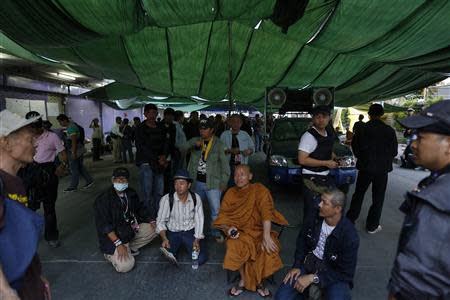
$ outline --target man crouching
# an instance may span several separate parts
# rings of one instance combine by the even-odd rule
[[[150,216],[143,203],[139,199],[137,193],[132,189],[128,187],[129,171],[125,168],[121,167],[114,169],[112,177],[112,186],[97,198],[94,205],[96,226],[99,240],[100,248],[106,260],[110,261],[117,272],[128,272],[135,266],[135,260],[133,256],[140,254],[138,249],[150,243],[157,235],[154,227],[148,223]]]
[[[200,241],[204,239],[203,229],[204,225],[204,216],[202,202],[200,196],[190,190],[192,180],[186,170],[178,170],[173,178],[175,191],[168,194],[161,198],[157,219],[157,231],[160,235],[162,240],[161,251],[171,262],[176,263],[176,256],[179,249],[182,245],[190,255],[194,250],[199,253],[198,260],[199,265],[205,263],[207,259],[206,250]]]
[[[239,271],[241,279],[237,285],[228,291],[229,295],[234,297],[238,296],[246,290],[255,291],[262,297],[270,297],[271,293],[263,284],[264,279],[269,277],[283,266],[279,253],[280,247],[277,233],[270,230],[272,222],[283,225],[287,225],[287,221],[279,212],[275,210],[273,200],[269,190],[260,183],[250,183],[253,176],[248,165],[237,165],[234,174],[234,179],[236,186],[229,189],[224,196],[218,216],[214,223],[216,227],[221,229],[227,236],[227,247],[223,265],[226,270]]]

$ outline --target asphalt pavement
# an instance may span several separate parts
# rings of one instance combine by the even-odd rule
[[[160,242],[159,238],[140,250],[141,254],[136,257],[136,267],[127,274],[117,274],[110,263],[106,262],[98,248],[93,212],[93,204],[96,196],[109,187],[112,170],[119,165],[113,164],[110,156],[106,156],[104,161],[96,162],[86,161],[88,169],[95,179],[95,184],[91,189],[68,194],[61,191],[68,185],[69,177],[63,178],[60,182],[60,192],[56,207],[62,247],[50,250],[43,240],[39,248],[44,273],[51,283],[54,299],[96,299],[228,299],[227,290],[232,286],[226,282],[226,271],[221,267],[225,251],[224,246],[208,239],[207,244],[209,258],[208,262],[197,270],[192,270],[191,266],[190,253],[181,253],[179,257],[180,265],[179,269],[169,264],[159,253]],[[403,217],[398,208],[402,201],[404,193],[412,188],[428,173],[424,171],[408,170],[394,166],[394,171],[390,173],[382,219],[383,230],[376,234],[370,235],[364,231],[364,224],[371,198],[370,189],[366,196],[361,216],[356,225],[360,236],[360,247],[354,287],[352,294],[353,299],[362,300],[375,300],[387,298],[386,286],[388,281]],[[276,285],[267,285],[273,292],[292,263],[295,249],[295,241],[302,218],[303,205],[298,187],[282,187],[268,184],[263,153],[257,153],[251,157],[250,164],[255,176],[254,180],[266,184],[272,191],[277,209],[285,215],[292,227],[285,229],[281,237],[282,249],[281,254],[285,267],[275,275]],[[136,166],[128,164],[131,174],[130,185],[138,190],[138,170]],[[245,292],[239,299],[260,299],[256,293]],[[353,186],[349,192],[349,199],[353,193]]]

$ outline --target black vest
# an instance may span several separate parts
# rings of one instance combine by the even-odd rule
[[[307,130],[317,141],[317,147],[313,152],[309,154],[309,157],[318,160],[330,160],[332,157],[332,153],[334,141],[334,136],[331,131],[327,130],[327,136],[325,137],[318,133],[316,129],[311,128]],[[327,170],[330,168],[322,166],[320,167],[315,167],[303,166],[303,168],[315,172],[322,172]]]

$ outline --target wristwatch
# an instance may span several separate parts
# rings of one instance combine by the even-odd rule
[[[314,274],[312,283],[313,281],[314,284],[318,284],[320,282],[319,277],[315,274]]]

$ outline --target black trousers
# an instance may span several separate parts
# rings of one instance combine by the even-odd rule
[[[372,184],[372,204],[367,215],[366,228],[369,232],[375,230],[380,224],[380,220],[384,201],[388,178],[388,173],[370,173],[363,171],[359,171],[356,184],[355,191],[352,198],[351,204],[346,216],[354,223],[358,219],[361,209],[365,194],[370,184]]]
[[[55,207],[58,191],[59,178],[55,174],[55,170],[56,168],[54,163],[46,163],[37,165],[39,177],[34,185],[31,189],[31,197],[30,208],[35,211],[40,208],[40,203],[42,203],[44,212],[45,230],[44,236],[46,241],[58,240],[59,234],[57,226],[57,220]]]
[[[93,155],[93,160],[96,161],[100,159],[101,147],[101,139],[94,138],[92,139],[93,145],[92,149]]]

